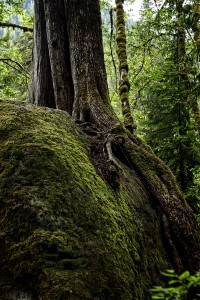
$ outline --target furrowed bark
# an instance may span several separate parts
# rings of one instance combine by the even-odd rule
[[[68,25],[68,30],[71,65],[74,88],[74,100],[73,115],[74,119],[79,119],[84,122],[88,121],[92,123],[96,123],[100,127],[105,127],[115,124],[116,118],[110,104],[106,73],[105,68],[102,42],[101,21],[99,2],[98,0],[93,0],[81,1],[76,0],[72,1],[65,1],[66,14]]]
[[[30,101],[38,105],[44,105],[50,107],[55,107],[69,112],[75,120],[94,123],[100,128],[106,130],[118,122],[110,103],[104,60],[102,41],[101,22],[99,0],[94,1],[90,0],[80,2],[76,0],[58,0],[53,2],[48,0],[40,1],[36,0],[35,5],[37,15],[35,31],[37,36],[34,48],[34,58],[32,82],[30,94]],[[49,93],[40,94],[40,90],[44,91],[45,87],[49,87]],[[55,98],[51,101],[48,100],[52,90]]]
[[[50,61],[52,78],[56,105],[56,108],[68,111],[71,115],[72,113],[74,97],[74,91],[71,73],[71,69],[70,60],[68,40],[67,28],[64,3],[63,0],[52,1],[48,0],[44,0],[44,5],[46,24],[47,39]]]
[[[32,73],[31,84],[29,94],[29,101],[39,106],[43,106],[55,108],[56,106],[54,95],[50,63],[49,56],[47,40],[46,31],[46,26],[43,2],[39,0],[35,0],[34,11],[35,11],[34,34],[33,60]]]

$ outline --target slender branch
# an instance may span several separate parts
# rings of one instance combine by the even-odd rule
[[[187,33],[189,36],[194,46],[196,46],[196,43],[189,30],[186,28]]]
[[[132,47],[138,49],[144,47],[155,38],[157,38],[164,35],[164,33],[161,33],[155,36],[150,37],[150,38],[141,45],[140,46],[136,46],[132,45]]]
[[[0,58],[0,63],[1,61],[11,67],[19,72],[24,73],[24,75],[28,77],[27,75],[30,75],[24,68],[21,64],[9,58]],[[19,67],[17,68],[11,64],[8,63],[10,62],[15,64]]]
[[[20,29],[24,31],[25,32],[33,32],[33,29],[29,27],[23,26],[18,25],[16,24],[5,22],[0,22],[0,27],[11,27],[13,30],[17,28],[18,29]]]
[[[18,69],[15,67],[9,64],[8,62],[4,61],[5,64],[19,72],[20,72],[19,69]]]
[[[150,85],[150,81],[147,81],[137,92],[135,95],[136,95],[135,98],[135,103],[136,105],[137,101],[141,96],[141,92],[149,83]],[[131,107],[135,106],[134,105],[134,102],[132,102]]]
[[[143,54],[143,58],[142,63],[138,71],[135,75],[133,79],[133,83],[134,81],[140,73],[142,70],[144,66],[146,55],[146,49],[144,48]]]

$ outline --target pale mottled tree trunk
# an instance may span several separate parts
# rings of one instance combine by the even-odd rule
[[[125,26],[124,15],[123,2],[125,2],[121,0],[117,0],[115,1],[116,5],[116,21],[117,35],[116,39],[117,45],[117,53],[119,61],[119,69],[120,77],[119,88],[119,92],[122,110],[123,117],[124,119],[124,123],[127,129],[128,129],[132,132],[135,127],[131,113],[130,105],[129,100],[129,95],[130,85],[128,71],[127,53],[126,46],[126,37]]]

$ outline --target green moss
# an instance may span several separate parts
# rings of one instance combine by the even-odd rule
[[[89,158],[86,139],[77,130],[66,112],[35,107],[26,103],[0,101],[0,108],[0,212],[0,243],[1,253],[0,267],[5,279],[0,279],[0,292],[2,296],[5,291],[4,286],[10,286],[10,289],[28,289],[37,295],[38,299],[46,300],[77,299],[148,299],[147,290],[160,281],[153,275],[156,270],[163,267],[162,255],[163,251],[160,241],[158,221],[150,221],[153,238],[149,231],[147,237],[144,232],[149,224],[144,218],[150,219],[152,211],[151,204],[148,200],[148,194],[142,184],[133,175],[127,173],[121,180],[117,191],[113,191],[97,174]]]
[[[127,85],[125,84],[121,85],[120,85],[119,91],[121,96],[121,99],[124,101],[125,98],[127,101],[128,97],[128,93],[129,89]]]
[[[121,32],[117,35],[116,40],[116,41],[120,43],[119,45],[121,49],[125,50],[126,48],[126,44],[125,46],[126,40],[125,32],[123,32],[119,31]]]
[[[128,93],[130,88],[130,84],[128,76],[128,67],[126,49],[126,39],[125,26],[124,15],[123,4],[122,6],[123,1],[117,0],[115,1],[116,5],[116,20],[117,34],[116,38],[117,46],[117,53],[119,61],[120,83],[119,91],[121,104],[122,104],[122,114],[124,119],[124,123],[127,129],[131,132],[133,132],[134,127],[135,128],[133,120],[131,113],[130,106],[127,93]]]

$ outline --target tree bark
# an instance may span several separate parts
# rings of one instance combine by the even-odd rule
[[[117,53],[119,61],[119,71],[120,75],[119,92],[122,110],[122,114],[124,119],[124,123],[127,129],[128,129],[132,132],[135,127],[131,113],[130,105],[129,100],[129,96],[130,84],[128,72],[127,52],[126,49],[126,37],[125,26],[124,15],[123,2],[125,2],[121,0],[117,0],[115,1],[116,5],[116,21],[117,35],[116,39],[117,43]]]
[[[36,0],[34,7],[35,16],[34,29],[34,38],[33,57],[32,76],[31,81],[31,85],[29,95],[29,100],[36,105],[50,107],[55,108],[56,106],[53,87],[51,71],[46,33],[46,24],[45,20],[44,9],[42,1]]]
[[[93,0],[81,1],[75,0],[73,1],[66,1],[66,14],[68,25],[69,40],[71,57],[71,64],[74,87],[75,94],[74,98],[73,117],[84,121],[97,122],[99,126],[108,126],[113,117],[113,112],[110,105],[109,95],[107,83],[102,42],[101,22],[99,0]]]
[[[43,86],[52,86],[50,81],[52,80],[56,108],[65,110],[72,114],[74,119],[83,122],[97,123],[95,124],[104,129],[110,127],[116,123],[117,119],[111,106],[109,97],[104,60],[102,41],[100,6],[98,0],[76,1],[66,1],[62,0],[54,1],[43,1],[35,0],[35,15],[36,21],[35,33],[37,41],[34,47],[34,54],[33,73],[30,97],[30,101],[39,105],[50,106],[45,95],[39,95],[38,90],[44,90]],[[47,69],[38,67],[38,56],[40,56],[40,60],[46,62]],[[52,79],[41,74],[47,74],[51,74]],[[51,71],[49,73],[49,60],[50,62]],[[43,8],[46,14],[43,13]]]
[[[200,17],[200,1],[198,0],[194,0],[193,3],[193,11],[191,27],[194,35],[194,40],[196,45],[197,55],[197,62],[199,65],[200,61],[200,23],[199,25]]]
[[[69,49],[66,19],[65,16],[65,9],[63,0],[59,0],[53,1],[49,0],[43,0],[44,6],[46,25],[47,40],[50,60],[52,78],[53,82],[54,91],[56,106],[59,109],[66,110],[71,114],[73,109],[74,91],[71,72]]]

